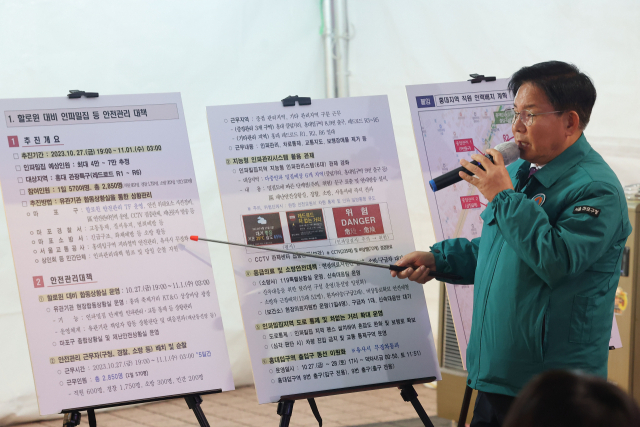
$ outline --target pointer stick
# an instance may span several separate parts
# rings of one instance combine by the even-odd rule
[[[280,249],[266,248],[262,246],[248,245],[204,238],[196,236],[190,236],[190,239],[194,241],[199,241],[199,240],[230,245],[283,253],[307,257],[324,259],[332,261],[349,263],[354,264],[382,268],[398,272],[405,270],[409,266],[401,266],[375,263],[371,262],[359,261],[344,258],[340,258],[294,251]],[[434,271],[429,274],[435,278],[442,281],[451,280],[460,280],[462,277],[458,275]]]

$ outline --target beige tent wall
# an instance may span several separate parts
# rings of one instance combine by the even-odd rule
[[[0,98],[63,96],[71,88],[110,94],[181,92],[208,235],[220,239],[226,238],[206,122],[205,106],[273,101],[295,94],[324,98],[324,60],[319,0],[247,0],[185,1],[153,0],[90,2],[75,0],[3,0],[0,5]],[[636,70],[640,69],[640,2],[634,0],[509,2],[505,1],[347,0],[351,30],[349,61],[351,96],[388,94],[417,248],[426,249],[434,240],[411,124],[404,85],[459,81],[476,72],[505,78],[522,66],[554,58],[575,63],[593,78],[599,95],[586,136],[610,163],[624,184],[640,182],[636,169],[640,155],[640,144],[635,119],[640,91]],[[0,209],[0,398],[0,425],[37,418],[37,407],[4,212]],[[236,386],[252,383],[252,379],[228,249],[211,245],[212,260]],[[438,286],[425,286],[432,325],[438,325]]]
[[[296,94],[318,98],[324,96],[324,60],[320,26],[320,8],[316,1],[283,0],[269,1],[195,1],[141,0],[79,1],[2,0],[0,4],[0,98],[15,98],[65,96],[69,89],[96,91],[102,94],[121,94],[181,92],[199,190],[208,235],[216,240],[226,238],[204,106],[275,101]],[[0,425],[33,419],[38,415],[36,398],[4,212],[0,207],[0,419]],[[211,245],[213,267],[236,387],[253,382],[229,253],[226,247]]]

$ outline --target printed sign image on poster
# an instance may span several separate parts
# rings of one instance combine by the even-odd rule
[[[297,242],[321,240],[327,240],[327,234],[323,215],[321,209],[309,209],[311,210],[293,211],[286,212],[288,226],[291,242]]]
[[[250,215],[244,215],[243,218],[246,240],[247,244],[257,246],[279,244],[284,243],[282,227],[280,220],[280,215],[277,213],[266,213],[268,214]]]

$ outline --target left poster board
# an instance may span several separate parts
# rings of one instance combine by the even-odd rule
[[[189,233],[205,231],[180,94],[179,93],[106,96],[88,99],[49,98],[0,100],[3,119],[0,128],[0,182],[40,411],[44,416],[73,408],[87,407],[220,389],[225,392],[234,388],[208,247],[204,245],[183,247]]]

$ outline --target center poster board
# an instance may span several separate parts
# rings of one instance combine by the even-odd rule
[[[0,100],[0,179],[40,412],[43,416],[74,408],[91,407],[172,395],[234,389],[208,247],[201,246],[185,248],[189,233],[205,231],[180,95],[170,94],[110,96],[88,99],[49,98]]]
[[[283,396],[429,377],[441,379],[422,286],[394,279],[383,269],[261,251],[259,246],[265,246],[387,264],[392,264],[414,248],[389,110],[387,96],[313,100],[312,105],[285,107],[279,102],[256,104],[206,107],[227,233],[230,241],[252,245],[257,248],[230,248],[259,403],[277,402]]]

